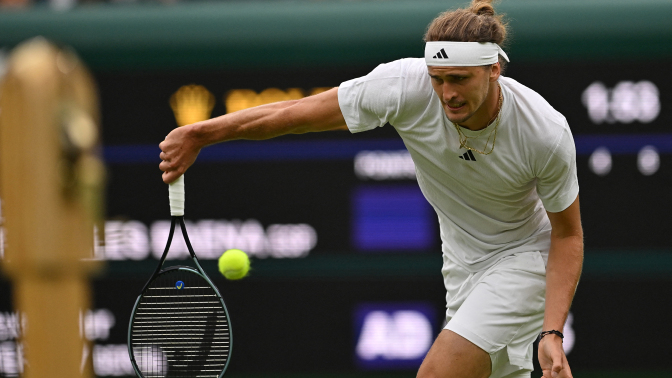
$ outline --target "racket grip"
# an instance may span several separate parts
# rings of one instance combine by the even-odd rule
[[[183,216],[184,214],[185,191],[184,188],[184,175],[183,175],[173,182],[169,184],[169,198],[171,214],[173,216]]]

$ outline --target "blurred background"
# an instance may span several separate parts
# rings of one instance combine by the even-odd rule
[[[187,176],[186,218],[196,253],[220,290],[230,311],[234,336],[233,357],[226,376],[312,378],[412,377],[444,321],[445,295],[440,270],[442,262],[437,218],[418,190],[413,164],[394,128],[388,126],[354,136],[345,131],[285,137],[263,142],[238,141],[205,148]],[[128,319],[139,290],[152,273],[163,248],[169,223],[167,189],[160,179],[158,144],[177,123],[176,116],[212,117],[264,103],[302,98],[365,74],[381,63],[405,57],[422,57],[424,29],[440,11],[467,5],[468,1],[309,1],[47,0],[2,0],[0,11],[0,76],[12,47],[38,34],[75,50],[95,75],[100,95],[105,163],[108,171],[105,232],[95,249],[95,258],[106,260],[105,269],[92,280],[94,306],[84,317],[84,334],[96,344],[91,357],[98,377],[133,376],[126,345]],[[672,332],[668,326],[672,278],[671,207],[672,173],[672,22],[672,0],[503,0],[496,7],[508,16],[512,34],[506,50],[511,60],[506,75],[537,91],[568,119],[576,142],[586,252],[584,270],[565,331],[565,347],[575,377],[672,377],[668,344]],[[16,377],[21,370],[20,351],[15,341],[19,327],[7,278],[0,279],[0,377]],[[252,272],[243,281],[226,281],[216,270],[216,259],[228,248],[241,248],[252,256]],[[169,254],[169,264],[178,264],[188,253],[180,241]]]

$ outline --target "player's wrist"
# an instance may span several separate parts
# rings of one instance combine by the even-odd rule
[[[202,121],[187,126],[186,133],[187,137],[195,147],[199,150],[208,145],[215,142],[209,142],[208,139],[211,133],[208,133],[206,121]]]
[[[555,329],[551,329],[553,330],[547,330],[543,331],[539,334],[538,339],[540,342],[545,339],[548,340],[560,341],[562,343],[564,337],[563,333]]]

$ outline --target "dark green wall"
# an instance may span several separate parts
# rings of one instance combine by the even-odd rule
[[[120,69],[270,67],[279,65],[302,66],[369,65],[408,56],[421,56],[423,51],[422,35],[430,20],[443,10],[466,4],[468,1],[391,0],[387,1],[276,1],[179,3],[172,5],[145,4],[131,5],[85,5],[66,12],[56,12],[46,8],[0,12],[0,46],[10,47],[25,39],[39,35],[73,46],[93,69]],[[513,62],[549,60],[632,60],[672,58],[672,0],[582,0],[502,0],[497,10],[508,14],[513,33],[512,43],[507,50]]]

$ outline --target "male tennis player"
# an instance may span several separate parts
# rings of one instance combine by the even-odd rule
[[[562,331],[581,272],[583,250],[573,138],[565,118],[552,108],[540,95],[512,79],[501,76],[507,56],[501,48],[507,30],[488,1],[475,1],[469,8],[446,12],[435,19],[428,27],[424,59],[404,59],[378,66],[369,75],[342,83],[338,88],[300,100],[275,103],[241,111],[173,130],[160,145],[164,182],[172,182],[194,162],[201,148],[214,143],[238,139],[266,139],[281,135],[331,130],[345,122],[351,132],[360,132],[389,124],[395,127],[413,158],[420,188],[438,215],[444,262],[442,271],[447,292],[447,324],[433,344],[419,370],[418,377],[484,378],[489,377],[531,377],[533,341],[540,336],[539,359],[545,378],[573,377],[562,347]]]

